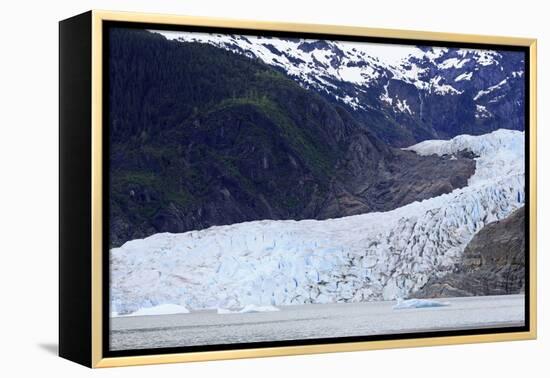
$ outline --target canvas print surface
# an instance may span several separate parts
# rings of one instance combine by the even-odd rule
[[[525,52],[366,42],[122,28],[114,27],[108,34],[109,233],[109,349],[115,351],[217,345],[515,327],[525,325]]]

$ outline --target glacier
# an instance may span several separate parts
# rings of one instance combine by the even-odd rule
[[[484,225],[503,218],[524,205],[524,132],[501,129],[481,136],[462,135],[449,140],[430,140],[405,148],[422,155],[453,156],[462,151],[471,151],[476,157],[476,169],[467,186],[449,193],[385,212],[370,213],[329,220],[262,220],[209,228],[177,234],[161,233],[143,239],[133,240],[110,250],[110,277],[111,313],[130,314],[142,309],[167,304],[178,305],[190,310],[243,308],[253,306],[275,306],[296,304],[392,300],[406,297],[423,286],[429,278],[450,272],[470,240]]]

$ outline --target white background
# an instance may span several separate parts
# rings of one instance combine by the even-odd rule
[[[550,161],[548,121],[548,67],[550,62],[548,10],[544,9],[545,1],[503,1],[459,0],[451,2],[410,0],[358,1],[341,0],[328,2],[291,0],[253,1],[236,0],[78,1],[57,2],[3,1],[0,39],[0,91],[2,98],[0,109],[0,248],[1,258],[0,291],[0,374],[4,377],[31,376],[79,376],[183,377],[258,377],[329,377],[383,376],[441,377],[503,377],[542,376],[548,373],[550,353],[547,302],[549,279],[547,251],[549,246],[549,175],[545,164]],[[111,369],[92,371],[56,357],[57,332],[58,162],[58,20],[92,9],[124,10],[310,23],[321,23],[467,33],[535,37],[539,39],[539,124],[539,282],[539,339],[535,341],[392,350],[335,354]]]

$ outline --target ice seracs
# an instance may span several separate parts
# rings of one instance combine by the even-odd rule
[[[478,136],[460,136],[447,141],[426,141],[407,148],[417,153],[450,156],[466,149],[476,155],[476,169],[467,186],[446,194],[382,213],[371,213],[329,220],[278,221],[268,220],[242,223],[177,234],[164,233],[129,242],[110,251],[111,309],[120,314],[134,313],[140,309],[168,303],[178,303],[189,309],[229,309],[256,306],[275,306],[291,304],[389,300],[407,296],[424,285],[430,277],[449,272],[474,234],[487,224],[506,217],[524,204],[524,133],[518,131],[498,130],[489,134]]]

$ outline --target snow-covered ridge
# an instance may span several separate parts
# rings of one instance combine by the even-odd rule
[[[177,234],[162,233],[143,239],[131,241],[110,251],[111,281],[111,312],[123,314],[165,303],[176,304],[192,310],[211,308],[240,308],[247,305],[272,306],[291,304],[392,299],[403,297],[423,286],[430,276],[449,272],[475,233],[488,223],[505,217],[524,204],[524,133],[518,131],[498,130],[482,136],[460,136],[448,141],[427,141],[407,148],[420,154],[451,155],[467,149],[477,155],[476,170],[467,187],[440,196],[382,213],[371,213],[329,220],[277,221],[266,220],[242,223]]]
[[[308,82],[316,82],[309,76],[314,73],[329,74],[341,80],[361,84],[366,84],[379,76],[377,68],[393,67],[398,68],[411,56],[418,57],[424,53],[415,46],[372,43],[362,43],[343,41],[323,41],[307,39],[286,39],[247,35],[212,34],[206,33],[166,31],[155,30],[151,31],[160,34],[170,40],[176,40],[184,42],[197,42],[210,44],[219,47],[259,58],[268,64],[284,68],[289,74],[300,75]]]
[[[302,39],[288,39],[246,35],[217,34],[156,30],[150,30],[173,41],[205,43],[253,58],[257,58],[272,66],[280,68],[306,88],[314,88],[330,95],[355,109],[363,109],[367,106],[359,100],[361,93],[365,93],[375,85],[386,86],[386,92],[380,95],[380,99],[388,104],[398,103],[399,98],[388,98],[387,83],[391,80],[397,80],[413,85],[422,91],[442,96],[462,94],[461,90],[454,87],[455,83],[464,80],[471,80],[473,72],[456,74],[457,80],[444,81],[441,76],[433,76],[434,72],[457,71],[472,63],[479,68],[499,64],[499,53],[491,50],[463,49],[454,50],[452,57],[444,58],[451,50],[443,47],[433,47],[429,49],[408,45]],[[394,111],[413,114],[411,110],[405,106],[393,106]],[[340,83],[349,84],[343,87]]]

